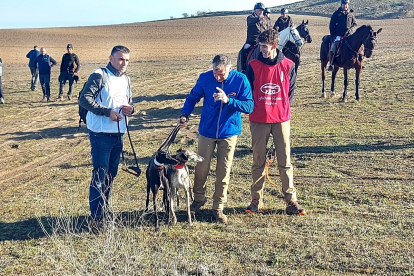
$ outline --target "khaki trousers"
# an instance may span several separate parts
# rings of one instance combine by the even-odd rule
[[[265,179],[266,151],[267,143],[271,133],[272,135],[276,151],[278,167],[282,184],[282,190],[286,204],[290,201],[297,201],[296,190],[293,184],[293,167],[290,160],[290,120],[282,123],[262,123],[250,122],[250,127],[252,138],[253,161],[252,172],[253,183],[251,187],[251,195],[252,199],[256,199],[263,200],[263,191]]]
[[[198,144],[198,154],[204,158],[204,162],[198,162],[195,168],[194,189],[194,200],[202,203],[205,199],[206,187],[206,182],[210,169],[210,163],[215,148],[217,147],[217,158],[216,173],[215,190],[213,196],[213,210],[223,210],[224,205],[227,201],[227,193],[235,147],[237,142],[237,135],[224,139],[217,139],[209,138],[199,135]]]

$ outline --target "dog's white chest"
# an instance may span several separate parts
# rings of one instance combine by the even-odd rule
[[[188,186],[188,182],[189,180],[187,172],[185,168],[185,167],[181,169],[177,169],[177,172],[172,182],[174,183],[172,184],[177,184],[177,186]]]

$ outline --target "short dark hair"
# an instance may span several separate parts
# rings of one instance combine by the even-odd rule
[[[256,38],[257,43],[266,43],[277,44],[279,41],[279,34],[275,29],[271,29],[263,32]]]
[[[34,49],[35,49],[39,46],[36,45],[34,45]]]
[[[130,51],[127,47],[120,45],[118,45],[114,47],[113,48],[111,52],[112,57],[114,55],[118,52],[123,52],[121,53],[129,54],[130,52]]]
[[[214,57],[212,63],[213,65],[213,69],[221,69],[224,65],[224,67],[231,66],[231,62],[230,58],[226,55],[222,54],[219,54]]]

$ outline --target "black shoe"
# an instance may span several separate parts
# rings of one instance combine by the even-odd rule
[[[190,207],[190,212],[193,217],[195,216],[195,215],[204,204],[206,203],[207,199],[206,197],[204,200],[205,201],[198,202],[200,201],[193,201]]]
[[[292,202],[289,202],[286,208],[286,214],[289,215],[305,215],[306,213],[304,209],[300,209],[298,203],[296,202],[290,201]]]

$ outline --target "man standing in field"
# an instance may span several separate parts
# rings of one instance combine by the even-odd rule
[[[193,217],[206,202],[206,182],[210,169],[210,164],[215,148],[217,157],[215,191],[213,196],[212,217],[215,221],[226,224],[227,218],[223,211],[224,205],[227,201],[227,193],[231,169],[237,138],[242,129],[241,113],[250,114],[253,109],[253,101],[249,83],[245,75],[232,69],[231,61],[229,57],[225,55],[216,55],[212,62],[212,70],[202,73],[199,77],[196,84],[191,91],[184,104],[180,118],[181,127],[184,127],[196,104],[204,97],[199,127],[198,150],[198,154],[204,158],[204,162],[198,162],[195,168],[194,191],[194,200],[190,207]]]
[[[290,122],[291,116],[290,107],[290,103],[293,99],[296,82],[296,74],[294,68],[294,63],[290,60],[284,57],[281,51],[277,50],[277,45],[279,41],[278,32],[273,29],[261,33],[257,39],[261,53],[258,58],[251,61],[248,66],[246,73],[252,88],[254,103],[254,110],[249,116],[252,139],[253,160],[252,171],[253,183],[251,187],[251,204],[247,207],[246,212],[251,213],[255,213],[263,208],[263,192],[265,176],[266,152],[266,146],[271,133],[273,140],[275,146],[278,166],[282,183],[282,190],[286,204],[286,213],[289,215],[300,215],[305,214],[304,210],[299,208],[296,195],[296,190],[293,184],[293,168],[290,161]]]
[[[51,69],[53,66],[57,64],[57,62],[51,57],[46,53],[46,49],[42,47],[40,50],[40,55],[36,58],[34,63],[36,67],[39,71],[39,75],[40,83],[42,87],[43,95],[42,102],[49,102],[51,101],[50,96],[50,87]]]
[[[37,49],[37,45],[35,45],[33,50],[30,51],[26,56],[28,59],[29,57],[29,66],[31,73],[31,90],[34,91],[38,82],[39,73],[35,63],[35,59],[40,55],[40,51]]]
[[[0,57],[0,103],[3,104],[5,103],[2,89],[2,60]]]
[[[74,77],[78,75],[78,72],[80,68],[79,57],[73,52],[73,48],[72,44],[67,44],[67,53],[63,54],[62,61],[60,68],[59,83],[60,83],[59,90],[59,94],[57,100],[63,100],[63,90],[67,80],[69,82],[69,88],[67,96],[70,101],[72,98],[73,87],[74,81]]]
[[[131,116],[134,112],[134,107],[132,101],[132,96],[129,77],[125,74],[129,61],[130,51],[127,47],[119,45],[113,48],[109,57],[109,62],[106,67],[95,70],[89,77],[87,82],[79,98],[79,105],[89,111],[87,114],[87,125],[91,146],[91,152],[93,169],[89,192],[89,202],[91,215],[95,222],[100,223],[104,217],[106,208],[108,208],[110,193],[114,179],[117,175],[120,158],[123,147],[123,135],[126,129],[127,116]]]

